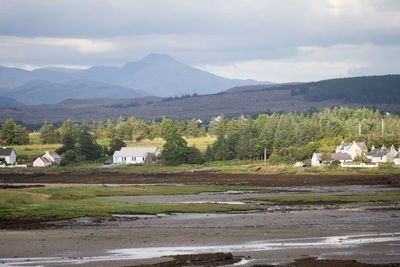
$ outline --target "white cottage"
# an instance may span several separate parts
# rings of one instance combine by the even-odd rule
[[[43,156],[44,157],[39,157],[35,160],[33,162],[33,167],[47,167],[52,165],[53,164],[51,160]]]
[[[312,158],[311,161],[311,165],[314,166],[319,166],[323,164],[331,163],[333,161],[339,161],[342,163],[351,162],[353,161],[350,155],[346,153],[340,152],[337,153],[330,153],[328,157],[326,157],[330,159],[329,160],[325,159],[324,161],[323,158],[323,153],[314,153]]]
[[[61,159],[60,155],[55,152],[52,152],[46,151],[44,155],[35,159],[33,163],[33,167],[41,167],[52,166],[56,164],[59,164]]]
[[[394,162],[395,157],[398,153],[394,147],[393,144],[390,148],[386,148],[384,145],[380,148],[376,148],[373,146],[370,151],[365,153],[365,156],[373,162],[376,163],[383,163],[390,162],[390,163]]]
[[[342,141],[341,144],[336,147],[335,153],[345,153],[350,155],[353,161],[357,156],[359,156],[363,155],[363,153],[367,151],[367,147],[365,143],[363,142],[354,142],[356,141],[350,142],[346,142]]]
[[[52,152],[46,151],[44,155],[42,156],[45,157],[53,162],[57,164],[60,163],[61,157],[58,153],[54,152]]]
[[[400,165],[400,151],[395,157],[394,156],[394,161],[393,161],[395,165]],[[399,147],[399,152],[400,150],[400,149]]]
[[[14,149],[12,148],[11,148],[4,147],[0,148],[0,162],[5,162],[10,165],[15,165],[16,163],[16,153]]]
[[[146,158],[148,154],[153,154],[158,155],[160,152],[158,148],[156,147],[122,147],[120,151],[115,151],[113,155],[113,163],[116,164],[137,164],[144,163]]]

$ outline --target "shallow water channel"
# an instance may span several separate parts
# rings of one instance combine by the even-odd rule
[[[102,256],[73,258],[57,257],[42,257],[20,258],[4,258],[0,259],[0,266],[29,266],[61,264],[81,264],[107,261],[116,261],[155,258],[177,255],[199,254],[204,253],[231,252],[231,253],[255,251],[282,250],[309,248],[321,249],[324,248],[346,248],[355,247],[366,244],[371,244],[385,242],[396,242],[400,241],[400,233],[380,233],[379,234],[340,236],[335,236],[312,238],[280,239],[272,240],[256,241],[240,244],[209,246],[159,247],[132,248],[109,250],[108,255]],[[242,261],[243,264],[247,264],[250,261]]]

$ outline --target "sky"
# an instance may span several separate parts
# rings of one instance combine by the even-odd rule
[[[310,81],[331,78],[400,73],[400,1],[395,0],[215,0],[25,0],[0,0],[0,65],[29,69],[52,66],[84,69],[93,66],[123,66],[126,62],[139,60],[152,53],[168,54],[179,61],[224,77],[277,82]]]

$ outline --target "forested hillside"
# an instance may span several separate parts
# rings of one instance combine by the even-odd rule
[[[327,80],[316,82],[303,84],[296,87],[299,93],[304,92],[305,94],[305,100],[310,101],[321,101],[335,99],[340,99],[350,103],[379,104],[396,104],[400,103],[400,75],[387,75],[383,76],[373,76],[349,78]]]

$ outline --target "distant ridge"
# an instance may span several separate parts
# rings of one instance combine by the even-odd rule
[[[105,120],[110,119],[117,121],[120,115],[124,117],[134,116],[139,119],[150,120],[154,118],[170,117],[177,120],[199,118],[205,122],[223,113],[226,117],[238,117],[242,114],[250,116],[260,113],[283,112],[291,112],[308,113],[311,108],[321,110],[340,106],[361,108],[365,107],[393,114],[400,114],[400,101],[395,102],[391,99],[398,99],[400,92],[400,75],[387,75],[383,76],[360,77],[344,79],[346,91],[354,90],[357,95],[371,94],[375,95],[376,102],[370,101],[375,98],[354,98],[347,99],[345,95],[336,96],[333,88],[337,88],[337,82],[343,82],[341,78],[308,83],[250,86],[236,87],[221,93],[204,95],[176,97],[148,97],[124,99],[101,98],[79,99],[70,99],[51,105],[0,107],[0,122],[10,118],[27,123],[41,123],[45,120],[52,122],[61,122],[68,119],[76,121],[87,122],[94,120]],[[327,87],[330,91],[325,99],[308,100],[307,95],[314,90],[323,90]],[[384,97],[378,97],[383,91]],[[364,86],[367,82],[371,87]]]
[[[56,83],[39,80],[31,81],[11,90],[7,90],[7,95],[14,98],[20,102],[28,105],[47,104],[54,104],[69,98],[79,98],[77,99],[92,98],[111,97],[118,98],[133,98],[146,96],[146,93],[141,91],[109,84],[84,80],[77,80],[60,83]]]
[[[21,105],[23,104],[14,99],[9,97],[4,96],[0,96],[0,106],[5,105],[12,106],[16,106]]]
[[[84,80],[109,84],[137,90],[144,91],[146,95],[164,96],[178,96],[195,93],[200,94],[210,94],[220,92],[235,86],[267,83],[269,82],[260,82],[253,80],[241,80],[224,78],[198,69],[182,63],[165,54],[150,54],[141,60],[129,62],[122,67],[95,66],[86,70],[76,70],[70,71],[59,69],[46,68],[29,71],[13,68],[0,67],[0,87],[14,88],[25,84],[34,80],[41,80],[56,83],[63,83],[76,80]],[[116,97],[112,94],[107,97]]]

